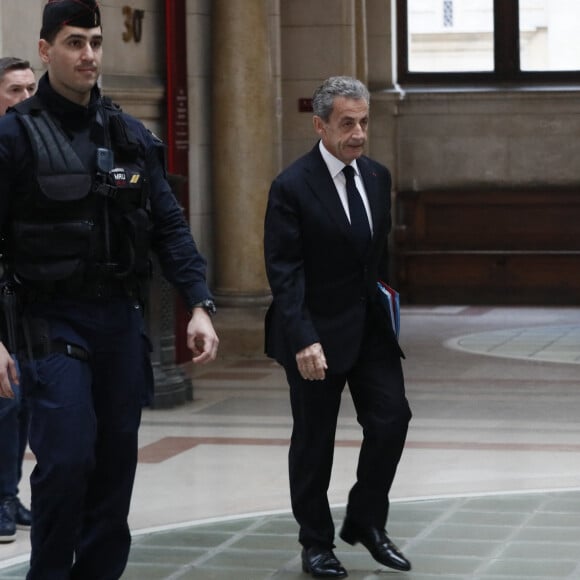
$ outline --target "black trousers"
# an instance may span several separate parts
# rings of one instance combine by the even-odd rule
[[[335,532],[327,495],[332,469],[337,421],[342,392],[347,381],[357,414],[357,419],[363,430],[363,439],[359,456],[356,481],[350,491],[347,506],[347,516],[360,525],[383,529],[386,524],[389,506],[388,496],[404,446],[411,413],[405,393],[401,360],[394,340],[376,321],[369,317],[359,356],[353,368],[343,374],[333,374],[330,368],[324,381],[309,381],[302,379],[295,366],[286,369],[293,416],[293,427],[289,455],[290,490],[293,513],[300,527],[299,541],[305,547],[333,548]]]
[[[152,379],[141,309],[131,299],[111,299],[99,301],[67,301],[31,305],[31,316],[48,320],[51,339],[82,346],[91,356],[88,362],[55,353],[34,361],[31,366],[31,378],[26,384],[31,409],[30,446],[36,457],[37,462],[30,479],[32,498],[31,560],[27,580],[117,580],[122,576],[129,554],[131,536],[127,521],[137,461],[138,437],[143,391]]]

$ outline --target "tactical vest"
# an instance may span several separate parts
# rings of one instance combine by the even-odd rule
[[[152,225],[149,214],[149,197],[144,160],[139,143],[123,119],[121,111],[105,98],[100,109],[105,136],[113,152],[114,164],[106,169],[90,171],[76,153],[67,134],[45,109],[40,99],[34,97],[14,107],[29,137],[34,156],[37,186],[15,197],[8,247],[9,259],[16,278],[25,287],[74,295],[95,285],[135,286],[150,276],[149,237]],[[99,154],[108,150],[98,149]]]

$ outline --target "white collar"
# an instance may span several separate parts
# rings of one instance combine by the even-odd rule
[[[319,149],[322,156],[326,164],[333,179],[342,172],[342,170],[345,166],[344,162],[343,162],[330,153],[321,140],[320,139],[319,145]],[[355,159],[350,165],[354,168],[355,174],[361,176]]]

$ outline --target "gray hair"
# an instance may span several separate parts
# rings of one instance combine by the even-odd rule
[[[2,80],[7,72],[14,70],[26,70],[31,68],[29,61],[25,60],[15,57],[10,56],[6,57],[0,58],[0,81]]]
[[[344,97],[354,99],[364,99],[369,105],[370,101],[370,95],[368,90],[362,82],[354,78],[346,76],[337,76],[329,78],[320,86],[314,91],[312,105],[314,114],[323,120],[328,121],[333,110],[335,97]]]

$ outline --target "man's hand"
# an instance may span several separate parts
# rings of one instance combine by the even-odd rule
[[[219,344],[219,339],[215,331],[209,315],[204,308],[196,307],[193,311],[192,317],[187,328],[187,345],[193,354],[192,362],[196,364],[203,364],[211,362],[216,358]]]
[[[2,343],[0,341],[0,397],[7,398],[14,398],[14,393],[11,384],[19,384],[19,379],[16,364]]]
[[[324,380],[327,368],[326,360],[321,343],[315,343],[296,353],[296,359],[299,371],[302,377],[306,380]]]

